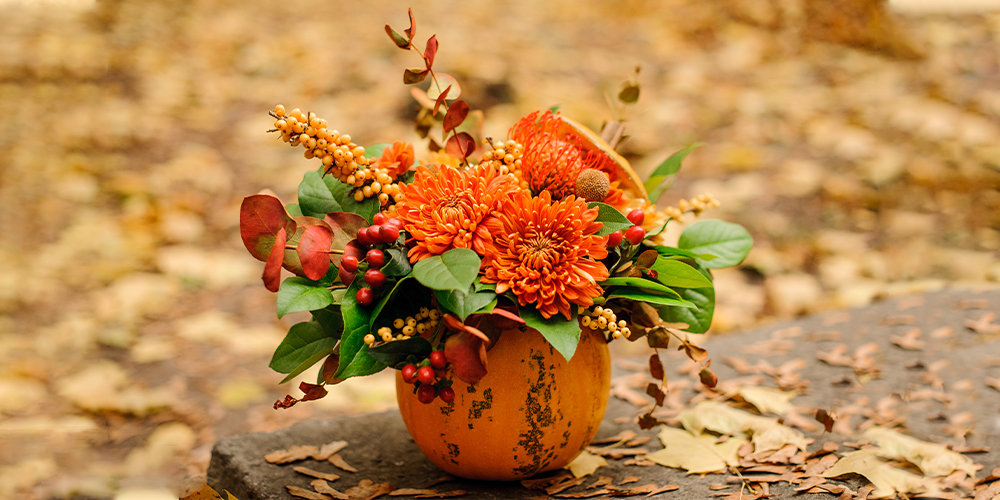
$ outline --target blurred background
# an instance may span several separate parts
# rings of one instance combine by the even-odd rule
[[[392,408],[395,403],[391,373],[338,385],[326,399],[277,412],[273,400],[298,391],[266,367],[273,350],[298,315],[276,320],[274,297],[260,286],[261,263],[249,257],[238,235],[238,209],[243,196],[269,188],[289,202],[303,173],[317,165],[264,131],[274,122],[265,113],[278,103],[314,112],[362,144],[418,139],[411,125],[418,107],[401,81],[402,69],[420,65],[416,54],[397,50],[382,26],[407,27],[406,7],[414,7],[420,44],[435,32],[441,45],[435,67],[459,78],[466,101],[486,113],[485,132],[498,138],[523,114],[561,103],[563,113],[597,129],[612,115],[607,103],[640,65],[641,98],[625,115],[628,139],[618,148],[643,175],[674,151],[698,140],[709,144],[690,155],[675,186],[657,202],[660,207],[707,192],[723,202],[705,216],[742,223],[755,236],[755,247],[741,268],[717,273],[718,305],[712,336],[807,313],[861,306],[885,296],[951,287],[992,287],[1000,282],[1000,18],[998,2],[987,0],[823,0],[673,0],[448,2],[203,0],[0,1],[0,498],[169,498],[183,479],[204,477],[213,443],[230,434],[278,429],[306,419]]]

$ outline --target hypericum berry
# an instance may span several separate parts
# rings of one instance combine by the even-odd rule
[[[373,217],[373,223],[376,225],[382,225],[386,223],[388,219],[383,213],[379,212],[380,213],[376,213]]]
[[[366,256],[366,260],[370,267],[371,268],[380,269],[385,263],[385,253],[378,249],[372,249],[367,252]]]
[[[437,350],[439,351],[432,351],[429,357],[430,362],[432,367],[436,369],[443,369],[447,364],[447,360],[445,356],[443,351]]]
[[[344,255],[341,260],[341,267],[345,272],[350,273],[354,273],[357,269],[359,264],[358,260],[355,256],[351,255]]]
[[[381,227],[380,233],[382,237],[382,241],[387,244],[393,244],[398,238],[400,229],[396,226],[388,223],[379,227]]]
[[[357,235],[357,239],[361,244],[365,246],[371,246],[374,242],[371,237],[369,230],[370,229],[366,227],[358,230]]]
[[[365,272],[364,279],[367,284],[373,288],[377,289],[382,287],[386,280],[385,274],[379,270],[370,268]]]
[[[451,386],[447,387],[442,387],[439,391],[439,396],[443,402],[448,403],[453,402],[455,397],[455,393]]]
[[[436,395],[436,390],[434,386],[429,384],[427,385],[421,385],[417,390],[417,394],[418,400],[422,403],[426,404],[430,404],[435,399]]]
[[[638,208],[633,210],[626,216],[629,221],[638,226],[643,223],[645,214],[643,210]]]
[[[633,226],[626,231],[625,235],[625,239],[628,240],[631,245],[638,245],[645,237],[646,231],[640,226]]]
[[[375,296],[374,291],[370,288],[360,288],[356,294],[356,302],[361,306],[366,307],[371,305],[374,301]]]
[[[403,224],[402,220],[398,218],[392,217],[387,220],[387,224],[394,226],[402,230]]]
[[[401,372],[404,382],[411,384],[416,381],[417,369],[416,365],[409,364],[402,368]]]
[[[429,366],[424,366],[419,368],[417,375],[418,380],[423,384],[429,385],[433,383],[436,377],[436,375],[433,368]]]
[[[620,232],[614,232],[608,236],[608,247],[617,247],[622,243],[623,239],[623,234]]]

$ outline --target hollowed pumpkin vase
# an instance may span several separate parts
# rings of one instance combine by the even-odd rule
[[[439,397],[430,404],[419,403],[413,385],[405,383],[397,372],[396,389],[400,412],[413,439],[430,461],[449,474],[469,479],[506,481],[523,479],[541,472],[562,468],[574,459],[590,442],[597,432],[607,407],[610,384],[610,353],[603,335],[584,327],[576,352],[569,363],[535,330],[523,327],[504,331],[488,354],[488,374],[473,385],[454,378],[455,400],[446,404]]]

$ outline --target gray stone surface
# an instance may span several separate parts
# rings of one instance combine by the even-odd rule
[[[913,297],[892,298],[862,309],[822,314],[760,328],[744,333],[714,337],[701,343],[708,349],[721,382],[742,377],[760,377],[762,385],[774,386],[773,369],[799,359],[804,367],[795,371],[807,385],[793,403],[806,411],[815,408],[835,409],[852,429],[880,420],[900,419],[912,435],[932,441],[959,443],[952,435],[958,426],[972,427],[965,444],[990,447],[990,452],[968,455],[984,467],[979,477],[1000,466],[1000,391],[986,385],[987,378],[1000,379],[1000,333],[977,333],[965,326],[966,320],[975,320],[990,312],[1000,312],[1000,291],[945,291]],[[300,464],[342,476],[333,486],[342,492],[365,478],[399,487],[421,487],[444,475],[418,451],[396,411],[352,417],[305,422],[277,432],[251,434],[222,439],[213,451],[208,477],[211,486],[229,491],[241,499],[289,499],[286,484],[309,488],[310,479],[291,470],[294,464],[276,466],[263,461],[264,454],[291,446],[346,440],[350,445],[340,454],[360,471],[354,474],[340,471],[330,464],[306,460]],[[707,486],[728,481],[726,473],[687,477],[682,471],[661,467],[624,466],[620,459],[595,473],[614,477],[616,484],[627,476],[640,476],[636,484],[679,484],[680,490],[659,494],[655,498],[702,499],[713,493]],[[545,494],[524,489],[519,483],[456,481],[436,485],[439,490],[461,489],[470,492],[465,498],[529,498]],[[641,431],[631,420],[642,410],[613,397],[597,438],[611,436],[627,428],[655,438],[646,447],[659,450],[654,431]],[[817,352],[833,352],[841,343],[847,346],[846,357],[864,345],[880,375],[863,383],[853,367],[829,365],[817,359]],[[671,381],[689,380],[690,374],[679,374],[671,368],[684,367],[684,358],[674,351],[663,356]],[[906,350],[892,343],[892,339],[918,328],[922,350]],[[817,449],[827,440],[841,442],[858,440],[858,435],[805,433],[816,440],[809,449]],[[786,483],[771,486],[776,498],[816,497],[794,492]],[[628,376],[629,362],[617,364],[614,377]],[[738,373],[739,359],[756,368]],[[849,482],[855,490],[862,482],[856,478]]]

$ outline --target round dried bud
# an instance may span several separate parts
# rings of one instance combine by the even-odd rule
[[[600,170],[594,169],[584,169],[576,179],[575,192],[578,197],[584,199],[589,202],[599,202],[604,200],[608,195],[610,188],[610,183],[606,174]]]

